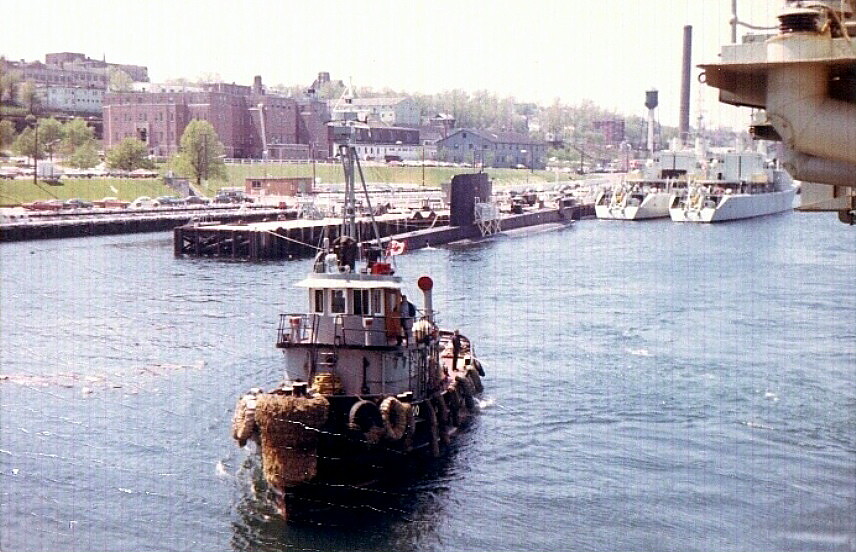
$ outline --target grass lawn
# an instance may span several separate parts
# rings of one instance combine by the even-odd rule
[[[163,185],[162,179],[82,178],[78,179],[63,179],[60,186],[51,186],[39,180],[37,187],[32,180],[0,180],[0,206],[10,206],[42,199],[67,199],[77,197],[90,200],[111,196],[130,201],[142,196],[176,195],[173,190]],[[227,164],[228,181],[212,181],[203,186],[203,192],[211,198],[223,186],[244,186],[246,178],[263,176],[312,177],[312,163],[267,163],[263,164]],[[484,171],[490,176],[496,187],[517,186],[530,186],[537,187],[554,182],[556,176],[550,171],[531,171],[524,169],[488,169]],[[385,166],[366,165],[362,168],[367,182],[390,184],[423,184],[423,170],[419,167]],[[460,167],[426,167],[424,171],[424,182],[426,186],[437,187],[450,180],[455,174],[476,172],[476,169]],[[322,183],[343,183],[345,178],[340,164],[317,163],[315,168],[316,174]]]
[[[221,186],[243,186],[245,178],[263,176],[312,177],[312,167],[310,163],[280,164],[271,163],[267,164],[228,164],[229,183],[222,182]],[[367,182],[391,184],[423,184],[423,169],[419,167],[363,165],[363,172]],[[493,169],[489,168],[485,170],[496,185],[524,185],[528,182],[538,185],[555,181],[554,172],[537,170],[533,172],[523,169]],[[426,167],[424,171],[424,182],[426,186],[436,187],[445,182],[449,182],[455,174],[477,172],[477,169],[462,167]],[[318,163],[315,169],[316,176],[324,183],[340,183],[345,182],[341,164]]]
[[[155,197],[165,195],[174,195],[174,191],[164,185],[160,178],[147,179],[100,178],[63,179],[58,186],[49,185],[40,180],[35,186],[32,179],[24,180],[0,180],[0,205],[10,206],[42,199],[62,199],[79,198],[90,200],[111,196],[130,201],[142,196]]]

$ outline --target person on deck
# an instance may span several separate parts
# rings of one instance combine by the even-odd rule
[[[456,329],[452,338],[452,372],[456,371],[456,366],[461,350],[461,340],[459,330]]]
[[[406,295],[401,295],[401,303],[399,308],[405,340],[409,343],[411,336],[414,319],[417,313],[416,307],[408,300]]]

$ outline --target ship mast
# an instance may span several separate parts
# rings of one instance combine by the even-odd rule
[[[380,235],[364,176],[353,141],[355,128],[351,127],[347,143],[339,145],[339,152],[342,159],[345,181],[345,202],[343,210],[343,218],[340,235],[352,237],[358,239],[356,232],[356,173],[359,172],[362,187],[372,226],[377,247],[382,248]]]

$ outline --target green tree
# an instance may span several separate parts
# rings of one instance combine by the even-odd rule
[[[212,125],[206,121],[194,120],[189,123],[185,129],[180,140],[180,151],[177,165],[185,172],[195,179],[197,186],[201,186],[201,181],[216,178],[226,179],[226,174],[224,159],[224,147]]]
[[[17,95],[17,89],[21,80],[21,74],[17,71],[7,71],[3,69],[3,59],[0,57],[0,103],[8,103],[12,104],[16,103]]]
[[[70,155],[83,146],[94,141],[94,132],[92,128],[88,126],[82,118],[75,118],[63,124],[63,137],[60,146],[60,151],[66,155]]]
[[[128,92],[132,91],[133,80],[126,72],[118,68],[114,67],[108,71],[108,88],[110,92]]]
[[[51,162],[53,159],[53,155],[63,137],[63,128],[61,123],[52,117],[39,120],[38,125],[38,139],[40,143],[44,145],[44,150],[50,156]]]
[[[35,157],[41,160],[44,156],[44,150],[42,142],[37,140],[36,134],[33,128],[27,127],[21,132],[12,144],[12,149],[15,154],[28,157]]]
[[[0,151],[9,148],[15,140],[15,130],[14,126],[10,120],[5,119],[0,122]]]
[[[69,160],[71,165],[76,168],[83,169],[87,169],[96,166],[99,162],[99,156],[94,141],[90,141],[83,144],[74,151]]]
[[[17,101],[18,105],[27,109],[30,114],[37,114],[41,111],[42,103],[41,98],[37,92],[35,84],[30,81],[26,81],[17,87]]]
[[[147,169],[155,169],[154,163],[149,159],[146,145],[142,142],[132,137],[126,137],[123,141],[118,144],[107,153],[107,165],[111,168],[129,171],[135,170],[140,168]]]

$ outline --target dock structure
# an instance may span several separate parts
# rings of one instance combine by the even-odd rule
[[[0,224],[0,242],[81,237],[133,233],[168,231],[196,220],[215,219],[222,223],[232,221],[244,223],[283,219],[294,219],[297,215],[297,211],[274,208],[256,208],[249,210],[232,209],[228,210],[201,209],[193,210],[118,210],[110,212],[92,211],[84,213],[44,215],[32,215],[28,219],[17,222]]]
[[[249,260],[253,261],[300,258],[315,255],[325,237],[332,241],[340,236],[342,220],[338,218],[325,218],[318,220],[292,220],[237,224],[205,223],[188,224],[174,229],[174,255],[179,256],[214,257]],[[448,223],[448,214],[432,212],[415,216],[408,214],[387,214],[376,216],[375,221],[381,239],[435,226],[445,227]],[[362,217],[356,221],[357,238],[361,241],[368,241],[374,234],[370,217]]]
[[[341,218],[328,218],[319,220],[295,220],[237,224],[199,223],[174,228],[174,255],[180,256],[206,257],[256,261],[301,258],[313,256],[321,246],[324,237],[334,240],[341,234]],[[386,214],[375,218],[381,239],[387,238],[406,241],[408,250],[441,245],[463,240],[483,238],[477,224],[450,226],[447,213],[437,214],[431,211],[426,215],[417,211],[418,215],[402,214]],[[539,209],[521,214],[505,216],[499,221],[499,229],[503,231],[548,224],[563,224],[593,215],[593,205],[575,205],[571,207]],[[357,235],[360,242],[368,241],[373,235],[370,218],[357,219]]]

